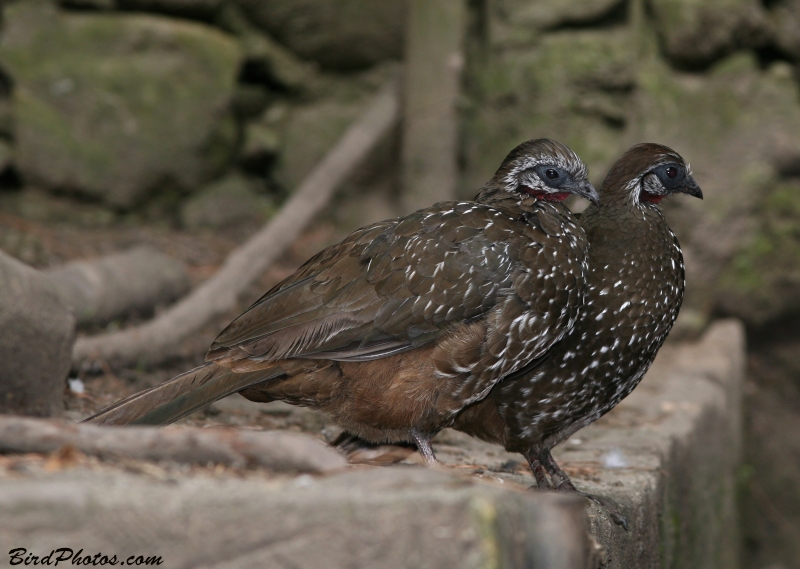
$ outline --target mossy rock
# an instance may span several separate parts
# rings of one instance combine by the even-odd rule
[[[281,129],[280,142],[281,146],[280,155],[273,174],[275,181],[287,191],[293,191],[321,160],[327,151],[332,147],[358,115],[361,108],[358,101],[345,101],[332,99],[292,106]]]
[[[183,204],[180,216],[183,227],[193,230],[202,229],[221,229],[243,224],[256,225],[264,222],[274,210],[274,203],[267,197],[259,194],[255,189],[254,183],[241,175],[234,173],[207,185]]]
[[[636,60],[631,36],[624,30],[607,31],[566,31],[545,35],[535,47],[518,50],[496,50],[482,63],[469,70],[468,90],[469,104],[464,113],[464,150],[466,167],[462,193],[464,197],[472,196],[493,174],[507,153],[523,140],[543,137],[554,138],[568,145],[582,157],[589,167],[592,179],[599,182],[606,169],[624,149],[623,131],[635,78]]]
[[[491,45],[496,47],[525,46],[536,42],[544,31],[565,26],[588,25],[592,23],[606,23],[618,19],[621,24],[625,17],[627,3],[623,0],[594,0],[590,2],[583,0],[538,0],[534,2],[527,0],[496,0],[487,3],[487,13],[482,16],[488,20],[488,32]]]
[[[266,111],[261,119],[263,142],[268,143],[266,129],[275,129],[279,142],[278,156],[272,176],[279,186],[288,191],[293,191],[296,187],[322,159],[364,110],[367,103],[387,78],[396,74],[397,70],[393,63],[388,63],[356,75],[327,74],[319,78],[316,99],[275,105]]]
[[[25,180],[40,186],[89,196],[121,208],[137,205],[166,186],[189,191],[216,175],[228,164],[237,139],[237,128],[229,109],[241,57],[235,40],[208,26],[158,16],[99,13],[62,13],[49,3],[32,0],[8,5],[5,10],[5,28],[0,47],[0,62],[14,79],[13,112],[15,127],[15,163]]]
[[[800,313],[800,224],[800,180],[779,180],[763,194],[756,209],[757,224],[755,230],[736,253],[722,277],[719,296],[721,308],[757,327],[790,314]]]
[[[650,0],[648,4],[652,12],[654,23],[661,38],[665,53],[674,62],[685,67],[703,67],[739,48],[761,45],[767,40],[767,18],[761,3],[757,0],[716,0],[712,3],[701,0]]]
[[[215,24],[236,36],[244,53],[245,62],[243,73],[243,80],[279,87],[294,93],[301,93],[313,85],[317,78],[317,65],[312,62],[304,61],[289,49],[275,40],[252,22],[239,6],[229,2],[222,6],[215,18]]]
[[[258,176],[265,176],[276,158],[280,150],[281,140],[277,130],[265,123],[256,121],[247,124],[245,128],[243,144],[238,158],[239,162],[246,171]]]
[[[387,59],[400,59],[402,55],[405,23],[406,2],[401,0],[236,0],[252,21],[302,57],[319,63],[329,69],[346,70],[363,68]]]

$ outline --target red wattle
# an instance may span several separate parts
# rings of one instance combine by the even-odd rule
[[[569,196],[569,192],[565,192],[551,193],[540,190],[537,190],[523,185],[523,190],[530,195],[542,200],[556,202],[562,202]]]
[[[640,201],[643,201],[649,203],[655,204],[659,204],[662,199],[667,196],[663,195],[652,194],[645,191],[641,191],[639,197]]]

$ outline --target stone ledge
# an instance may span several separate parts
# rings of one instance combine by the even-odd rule
[[[569,461],[601,459],[605,464],[625,467],[600,469],[596,480],[586,481],[583,489],[613,498],[624,505],[632,530],[622,535],[604,515],[592,516],[592,532],[605,549],[608,557],[607,567],[675,567],[705,569],[734,569],[738,567],[739,543],[736,503],[736,485],[741,449],[741,399],[745,370],[745,338],[743,326],[734,320],[714,324],[697,345],[665,348],[643,383],[604,420],[577,436],[586,440],[582,445],[569,445],[559,456]]]
[[[602,568],[640,568],[663,567],[736,569],[739,549],[736,503],[736,481],[741,449],[741,393],[745,370],[744,328],[737,320],[715,322],[697,343],[665,346],[640,386],[614,410],[554,450],[554,456],[579,489],[618,501],[631,529],[626,532],[612,522],[605,510],[595,505],[587,505],[592,535],[602,547]],[[436,453],[445,462],[471,463],[484,469],[482,476],[530,486],[532,479],[521,458],[457,433],[445,432]],[[509,460],[520,463],[518,467],[509,469]]]
[[[350,471],[323,477],[276,477],[256,472],[156,470],[154,475],[138,465],[138,474],[108,465],[4,475],[0,489],[0,543],[4,552],[18,546],[42,556],[59,547],[83,548],[85,553],[162,555],[165,567],[253,567],[300,568],[375,567],[620,568],[657,567],[736,568],[738,555],[735,480],[740,450],[740,402],[744,363],[744,333],[738,322],[717,322],[696,345],[666,346],[640,387],[614,411],[558,448],[555,456],[579,488],[618,501],[631,527],[627,532],[612,523],[603,508],[583,504],[577,497],[526,491],[533,480],[519,457],[452,431],[444,431],[433,444],[445,467],[433,470],[410,466],[385,468],[351,467]]]
[[[20,546],[41,556],[58,547],[82,548],[86,554],[162,556],[166,568],[308,568],[381,567],[458,568],[521,567],[564,569],[588,567],[589,545],[581,500],[576,497],[550,494],[518,494],[446,473],[414,466],[358,470],[320,479],[309,476],[274,481],[203,477],[157,480],[125,473],[99,475],[75,470],[64,475],[6,483],[0,486],[0,542],[6,551]]]

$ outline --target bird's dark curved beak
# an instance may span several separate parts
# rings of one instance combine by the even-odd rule
[[[582,181],[573,185],[571,189],[573,193],[587,199],[596,205],[599,205],[600,197],[596,189],[587,181]]]
[[[702,200],[703,198],[703,194],[701,189],[692,176],[688,176],[686,181],[686,185],[681,191],[687,194],[698,198]]]

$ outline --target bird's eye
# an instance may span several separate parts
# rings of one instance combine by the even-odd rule
[[[678,169],[675,167],[669,166],[666,170],[666,174],[669,178],[674,179],[678,174]]]
[[[553,164],[536,165],[533,169],[540,181],[549,187],[559,189],[571,181],[571,176],[569,172]]]

